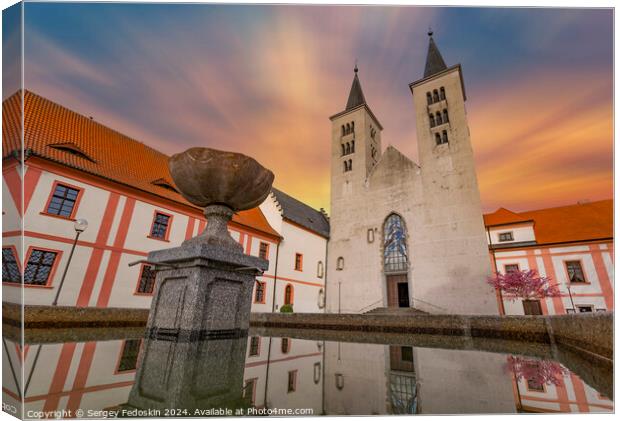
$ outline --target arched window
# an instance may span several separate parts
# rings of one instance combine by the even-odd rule
[[[343,270],[344,268],[344,258],[342,257],[338,257],[337,262],[336,269],[339,270]]]
[[[434,102],[438,102],[439,100],[439,94],[437,90],[435,89],[433,92],[433,100]]]
[[[439,133],[435,133],[435,137],[436,143],[437,145],[441,144],[441,137]]]
[[[443,137],[442,138],[442,143],[448,143],[448,135],[446,130],[445,129],[442,133]]]
[[[317,266],[317,277],[319,278],[323,278],[324,274],[324,266],[322,261],[318,261]]]
[[[349,171],[353,170],[352,169],[352,161],[350,158],[348,161]]]
[[[341,128],[342,130],[342,136],[346,135],[345,134],[345,127],[343,124]]]
[[[292,305],[293,303],[294,293],[292,285],[288,284],[285,288],[284,300],[284,304],[288,304]]]
[[[349,134],[351,129],[350,130],[350,125],[348,122],[346,125],[346,129],[345,133],[348,134]]]
[[[442,122],[441,113],[439,112],[436,113],[436,117],[435,119],[436,121],[436,125],[440,125],[444,122]]]
[[[433,103],[432,96],[430,92],[428,92],[426,93],[427,99],[427,104],[429,104],[429,105]]]
[[[441,87],[440,90],[440,98],[441,100],[445,100],[446,98],[445,94],[445,90],[444,87]]]
[[[344,168],[344,172],[347,172],[348,170],[348,166],[347,161],[345,161],[343,162]]]
[[[399,215],[393,213],[388,216],[384,224],[384,268],[385,272],[397,272],[406,271],[408,258],[406,240],[406,232],[403,220]]]
[[[356,141],[352,140],[351,145],[351,153],[354,153],[355,151],[355,142]]]
[[[447,109],[444,109],[443,112],[443,122],[446,123],[449,121],[448,118],[448,114]]]
[[[430,123],[430,127],[434,127],[435,125],[435,119],[433,114],[431,114],[429,115]]]
[[[290,350],[290,342],[289,338],[282,338],[281,341],[281,351],[283,354],[287,354]]]
[[[353,133],[355,130],[354,126],[354,122],[351,122],[351,132]]]
[[[346,144],[346,154],[350,154],[351,152],[350,144],[348,141]]]
[[[343,144],[341,145],[342,151],[341,156],[344,156],[345,154],[345,145]]]

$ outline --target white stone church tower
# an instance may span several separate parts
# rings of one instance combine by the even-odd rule
[[[362,312],[377,307],[412,307],[431,313],[478,314],[498,314],[495,292],[486,283],[490,267],[475,167],[465,107],[465,92],[460,64],[447,67],[429,31],[429,48],[423,77],[409,85],[414,103],[420,164],[416,164],[392,146],[383,151],[381,141],[382,126],[365,99],[356,67],[352,86],[345,110],[332,116],[331,191],[330,239],[328,245],[327,312]]]

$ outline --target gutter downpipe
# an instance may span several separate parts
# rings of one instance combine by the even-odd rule
[[[492,258],[493,264],[495,271],[496,275],[498,272],[497,261],[496,259],[495,250],[493,247],[492,239],[490,235],[490,231],[488,227],[486,227],[487,234],[489,243],[489,247],[491,251]],[[499,301],[499,305],[500,315],[505,315],[505,311],[502,293],[498,288],[497,292],[497,296]]]

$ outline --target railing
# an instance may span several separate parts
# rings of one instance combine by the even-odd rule
[[[380,303],[382,304],[383,303],[383,299],[379,299],[379,300],[368,305],[356,311],[356,313],[364,313],[371,310],[371,307],[376,306]]]

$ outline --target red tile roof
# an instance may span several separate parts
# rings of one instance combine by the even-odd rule
[[[516,213],[508,211],[499,213],[502,209],[490,214],[484,215],[485,224],[488,226],[515,223],[521,222],[514,215],[525,220],[533,220],[536,240],[538,244],[545,244],[575,242],[603,239],[612,239],[614,234],[613,229],[613,199],[599,201]],[[504,220],[500,219],[501,214],[505,216]]]
[[[185,205],[193,206],[177,192],[165,185],[175,186],[169,173],[167,162],[168,156],[138,141],[128,137],[73,111],[29,91],[24,91],[24,137],[25,149],[30,151],[34,155],[72,167]],[[20,149],[20,110],[21,102],[20,91],[3,101],[2,125],[3,159]],[[233,217],[234,222],[274,236],[280,236],[269,224],[259,207],[246,211],[240,212]]]
[[[519,215],[518,214],[504,208],[500,208],[493,213],[483,215],[484,219],[485,226],[492,226],[510,224],[526,222],[530,222],[532,221]]]

